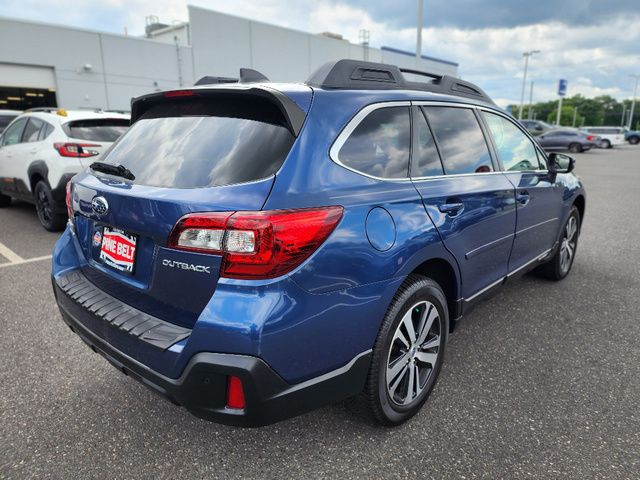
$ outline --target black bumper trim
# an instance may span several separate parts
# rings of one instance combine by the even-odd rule
[[[62,294],[58,296],[58,304],[65,304],[67,310],[72,310],[70,303],[116,328],[120,329],[137,338],[160,349],[165,350],[191,334],[191,330],[165,321],[144,313],[124,303],[101,290],[92,283],[80,271],[74,271],[59,278],[54,282]]]
[[[242,355],[202,352],[192,357],[179,378],[175,379],[164,376],[113,347],[86,327],[74,316],[83,310],[75,310],[73,315],[60,301],[61,290],[54,281],[54,288],[63,320],[93,351],[102,355],[119,370],[137,380],[175,404],[183,406],[194,415],[203,419],[234,426],[255,427],[271,424],[356,395],[362,391],[369,369],[371,358],[371,350],[364,351],[342,367],[315,378],[293,385],[288,383],[260,358]],[[226,408],[226,387],[229,374],[237,376],[242,380],[247,408],[241,409]]]

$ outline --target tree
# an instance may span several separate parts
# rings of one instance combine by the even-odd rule
[[[568,105],[563,104],[560,121],[560,126],[573,126],[574,110],[575,107]],[[551,112],[547,115],[547,123],[555,124],[557,117],[557,107],[555,111]],[[577,127],[581,126],[586,118],[578,113],[576,116],[576,120],[575,125]]]

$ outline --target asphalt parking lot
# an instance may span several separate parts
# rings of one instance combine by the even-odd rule
[[[91,352],[61,321],[51,290],[49,256],[57,236],[41,229],[32,206],[20,203],[0,211],[0,363],[2,367],[0,393],[0,478],[493,478],[640,478],[640,283],[640,147],[625,146],[611,151],[598,150],[578,155],[576,172],[587,186],[587,213],[572,274],[564,281],[556,284],[528,275],[506,287],[501,293],[478,306],[451,337],[441,378],[421,414],[395,430],[375,427],[351,415],[343,405],[332,406],[266,428],[246,430],[204,422],[177,408],[110,366],[103,358]]]

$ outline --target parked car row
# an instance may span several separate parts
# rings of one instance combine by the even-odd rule
[[[65,201],[66,184],[71,177],[100,158],[101,154],[129,127],[129,115],[95,110],[69,110],[50,108],[36,108],[14,116],[0,136],[0,207],[9,206],[12,198],[28,201],[35,204],[38,217],[44,228],[50,231],[62,230],[67,220]]]
[[[630,130],[625,127],[593,126],[587,126],[579,128],[557,127],[538,120],[521,120],[520,122],[532,136],[536,137],[541,146],[547,150],[568,150],[573,153],[577,153],[589,150],[594,147],[607,149],[627,143],[634,145],[640,143],[640,132]]]

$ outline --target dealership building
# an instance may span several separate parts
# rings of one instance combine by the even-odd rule
[[[128,111],[132,97],[155,91],[189,86],[205,75],[237,77],[240,66],[258,70],[274,81],[304,82],[313,71],[325,62],[343,58],[359,59],[385,63],[442,74],[457,75],[458,66],[455,62],[424,56],[418,59],[411,53],[388,47],[370,48],[364,39],[362,44],[354,44],[333,33],[311,34],[228,15],[196,7],[188,6],[188,22],[169,25],[160,24],[152,17],[147,17],[146,36],[140,37],[114,34],[0,17],[0,109],[23,109],[42,106],[58,106],[68,108],[96,108]]]

